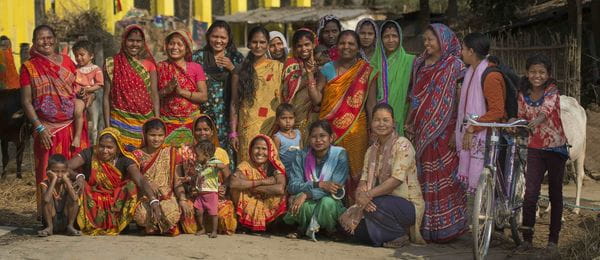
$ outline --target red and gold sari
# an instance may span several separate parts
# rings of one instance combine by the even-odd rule
[[[241,225],[254,231],[266,231],[266,225],[274,220],[281,215],[285,213],[286,209],[286,195],[276,196],[258,196],[250,190],[232,190],[234,196],[237,200],[236,210],[239,222]],[[265,135],[259,134],[253,139],[265,139],[268,149],[268,159],[267,163],[274,168],[273,174],[283,174],[285,177],[285,168],[278,156],[277,150],[271,138]],[[270,177],[268,173],[251,161],[244,161],[238,165],[237,170],[248,180],[260,180]],[[248,152],[251,153],[251,146]]]
[[[165,122],[167,127],[167,136],[165,142],[172,145],[179,146],[183,144],[191,143],[193,139],[192,126],[193,119],[200,115],[200,110],[198,105],[194,104],[185,98],[175,94],[171,94],[161,99],[161,105],[160,109],[162,118]],[[173,62],[167,60],[158,63],[158,73],[159,77],[158,88],[160,90],[167,88],[171,80],[175,78],[179,87],[192,92],[197,92],[197,86],[191,75],[183,68]],[[178,30],[169,34],[166,38],[168,39],[170,35],[177,34],[181,36],[189,51],[185,58],[186,62],[191,62],[191,57],[192,43],[191,38],[187,32],[183,30]]]
[[[137,189],[135,183],[128,178],[124,178],[122,173],[110,162],[102,162],[97,157],[97,151],[95,150],[93,155],[89,180],[84,184],[83,192],[79,200],[79,210],[77,218],[77,222],[82,232],[88,235],[118,235],[129,223],[132,220],[134,212],[138,204]],[[119,152],[124,156],[135,161],[135,157],[124,149],[121,140],[120,132],[115,128],[110,127],[105,129],[99,134],[99,138],[105,135],[111,135],[117,142]]]
[[[370,83],[370,76],[373,70],[369,63],[361,59],[343,74],[337,76],[326,84],[323,90],[323,97],[320,110],[319,118],[329,121],[332,127],[335,145],[344,147],[348,151],[350,168],[350,177],[346,184],[346,190],[352,202],[355,190],[359,180],[363,166],[364,156],[368,147],[367,116],[365,111],[365,107]]]
[[[130,25],[126,29],[122,37],[122,42],[121,51],[112,58],[108,58],[105,63],[107,74],[111,81],[110,98],[110,122],[111,126],[116,127],[122,133],[124,144],[139,147],[142,139],[142,124],[153,116],[153,104],[151,96],[151,85],[150,72],[144,62],[150,64],[155,67],[153,58],[145,44],[144,45],[147,57],[145,62],[129,56],[124,52],[126,39],[132,31],[137,30],[143,33],[143,29],[138,25]]]

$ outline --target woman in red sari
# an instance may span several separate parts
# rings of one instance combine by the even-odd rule
[[[61,154],[68,158],[77,153],[83,148],[87,147],[90,141],[86,138],[82,138],[80,147],[71,147],[73,132],[73,114],[75,93],[73,89],[76,67],[69,57],[55,53],[56,45],[56,38],[53,29],[46,25],[41,25],[35,28],[33,35],[33,47],[30,52],[31,58],[23,64],[20,70],[21,100],[25,113],[35,129],[34,138],[35,173],[37,185],[46,178],[47,161],[51,154]],[[87,128],[85,124],[81,136],[87,136]],[[38,195],[38,210],[40,200]]]
[[[353,31],[347,30],[340,33],[337,44],[341,57],[336,61],[325,64],[320,70],[317,82],[309,83],[309,93],[314,106],[320,106],[319,119],[329,121],[333,129],[334,145],[341,146],[348,151],[350,168],[350,176],[346,184],[346,193],[349,199],[349,204],[354,204],[355,189],[359,181],[363,167],[364,157],[368,147],[369,136],[367,130],[368,126],[367,115],[375,105],[376,81],[370,81],[373,69],[368,62],[360,58],[359,45],[359,36]]]
[[[116,127],[123,135],[124,146],[131,146],[131,150],[140,146],[142,138],[142,124],[152,117],[159,117],[159,99],[157,87],[157,75],[155,61],[145,43],[145,35],[142,28],[138,25],[130,25],[125,30],[122,37],[121,51],[113,57],[105,59],[105,68],[108,78],[104,88],[103,110],[106,127]]]
[[[461,45],[454,33],[447,26],[440,24],[432,24],[425,32],[423,38],[426,51],[414,61],[413,66],[411,104],[407,125],[406,134],[411,137],[415,148],[419,181],[421,185],[425,202],[425,209],[423,223],[421,227],[423,237],[426,241],[437,242],[445,242],[453,239],[465,233],[468,229],[467,219],[466,192],[461,185],[457,177],[459,159],[456,150],[452,146],[457,115],[456,110],[458,103],[457,91],[459,79],[463,77],[465,67],[459,56],[461,52]]]
[[[166,143],[175,146],[191,143],[193,140],[192,125],[193,121],[201,112],[199,108],[199,104],[206,101],[208,97],[205,74],[201,65],[192,61],[192,41],[189,33],[183,30],[177,30],[166,36],[165,43],[165,47],[168,59],[159,63],[158,68],[159,82],[158,84],[159,94],[161,98],[160,112],[163,120],[166,123],[167,129]]]

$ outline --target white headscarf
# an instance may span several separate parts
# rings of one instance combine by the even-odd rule
[[[287,41],[285,37],[281,32],[277,31],[270,31],[269,34],[270,41],[271,41],[276,38],[279,38],[282,42],[284,46],[284,57],[288,57],[287,56],[289,52],[289,47]],[[272,56],[269,51],[268,53],[268,57],[271,58],[272,58]]]

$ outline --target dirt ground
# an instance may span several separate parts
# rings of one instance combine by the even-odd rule
[[[251,258],[274,259],[305,259],[315,258],[338,259],[386,259],[390,258],[411,259],[471,259],[471,235],[467,234],[452,243],[440,245],[434,244],[423,246],[413,245],[397,250],[369,247],[346,242],[294,240],[287,239],[281,235],[262,236],[238,234],[231,236],[220,236],[215,239],[185,235],[172,238],[150,236],[146,237],[131,232],[115,237],[72,237],[57,235],[46,238],[39,238],[34,235],[40,226],[35,217],[35,204],[34,179],[31,172],[30,157],[32,153],[28,152],[24,160],[24,179],[16,179],[14,173],[15,169],[14,160],[8,165],[8,177],[0,181],[0,226],[19,227],[10,233],[0,237],[0,259],[64,259],[99,258],[134,259],[148,257],[166,259],[190,258],[195,259],[246,259]],[[560,242],[561,251],[565,252],[575,244],[579,243],[584,234],[591,232],[585,223],[598,223],[598,212],[582,209],[580,216],[573,214],[567,204],[564,215],[565,221],[562,228]],[[596,148],[600,141],[600,113],[588,113],[587,148],[586,169],[595,174],[600,173],[600,149]],[[498,234],[492,243],[488,259],[542,259],[542,248],[530,255],[515,255],[510,252],[514,246],[510,240]],[[586,180],[583,189],[583,206],[600,208],[600,182]],[[534,247],[543,248],[547,242],[549,222],[547,214],[539,217],[535,229]],[[572,182],[564,188],[565,199],[568,204],[573,202],[575,193],[574,183]],[[548,194],[544,189],[541,194]]]

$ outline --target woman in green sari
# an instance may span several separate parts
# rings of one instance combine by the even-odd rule
[[[403,135],[404,123],[408,109],[407,93],[408,93],[413,61],[415,56],[407,53],[402,46],[402,29],[398,23],[390,20],[383,23],[381,27],[381,38],[378,43],[374,54],[371,59],[370,63],[379,73],[371,75],[377,75],[377,97],[378,103],[388,103],[393,107],[393,111],[396,116],[396,129],[400,135]]]

